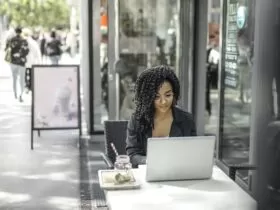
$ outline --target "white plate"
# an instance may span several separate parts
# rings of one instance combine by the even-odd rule
[[[140,188],[140,184],[135,178],[132,171],[130,169],[129,172],[128,171],[130,178],[131,176],[131,180],[130,182],[126,182],[122,184],[115,184],[114,179],[117,173],[126,174],[127,172],[124,170],[99,170],[98,173],[100,187],[107,190],[118,190],[131,189],[135,189]]]

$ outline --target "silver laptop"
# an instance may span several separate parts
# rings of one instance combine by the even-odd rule
[[[147,153],[147,160],[146,181],[168,181],[179,180],[202,179],[206,179],[211,178],[212,174],[213,164],[214,159],[215,137],[213,136],[200,136],[196,137],[175,137],[153,138],[148,138]]]

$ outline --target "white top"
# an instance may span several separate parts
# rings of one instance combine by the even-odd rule
[[[140,189],[134,190],[107,191],[106,194],[108,204],[111,210],[184,210],[188,209],[203,210],[255,210],[257,205],[254,199],[250,196],[223,172],[218,167],[214,166],[213,171],[213,175],[211,179],[207,180],[179,181],[171,182],[149,183],[145,182],[145,167],[140,167],[140,169],[133,169],[136,180],[137,178],[142,184]]]
[[[211,49],[208,59],[208,61],[209,63],[218,64],[220,57],[220,53],[215,49]]]
[[[26,65],[27,68],[31,68],[33,66],[31,65],[41,64],[41,53],[40,48],[37,42],[30,37],[27,37],[28,46],[29,48],[29,52],[27,56],[27,60]]]

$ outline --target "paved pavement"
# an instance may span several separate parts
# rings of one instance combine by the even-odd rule
[[[79,140],[77,131],[49,131],[41,132],[40,139],[34,131],[35,150],[30,150],[31,128],[31,94],[25,94],[23,104],[13,98],[12,83],[8,66],[2,60],[0,71],[0,163],[0,209],[47,210],[64,210],[80,209],[80,157],[78,145]],[[64,62],[70,62],[65,59]]]
[[[2,50],[0,50],[0,78],[10,77],[11,75],[10,69],[8,63],[7,64],[4,60],[4,54]]]
[[[77,147],[78,134],[60,133],[42,132],[40,138],[35,138],[36,143],[34,152],[30,150],[30,132],[26,134],[29,122],[22,122],[23,127],[18,130],[14,126],[12,135],[7,135],[2,136],[2,130],[0,139],[1,143],[0,154],[0,209],[19,209],[34,210],[41,209],[45,210],[74,209],[79,209],[80,203],[80,192],[79,185],[80,181],[79,172],[79,151]],[[25,135],[21,135],[24,131]]]
[[[79,151],[77,147],[78,137],[78,133],[73,131],[63,132],[42,132],[40,139],[34,132],[35,142],[35,151],[30,150],[31,127],[30,114],[30,104],[27,102],[21,104],[9,96],[9,92],[7,92],[6,97],[3,101],[3,91],[0,95],[1,100],[0,107],[0,141],[1,145],[0,150],[0,209],[24,209],[28,210],[43,209],[49,210],[54,209],[79,209],[80,201],[79,178]]]

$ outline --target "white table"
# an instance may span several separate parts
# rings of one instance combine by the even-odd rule
[[[257,206],[255,200],[244,191],[221,170],[214,165],[212,178],[208,180],[177,181],[167,182],[147,183],[145,180],[145,167],[141,167],[138,169],[133,169],[134,174],[136,179],[140,181],[141,185],[141,189],[134,190],[106,191],[106,196],[108,204],[111,210],[255,210]]]

